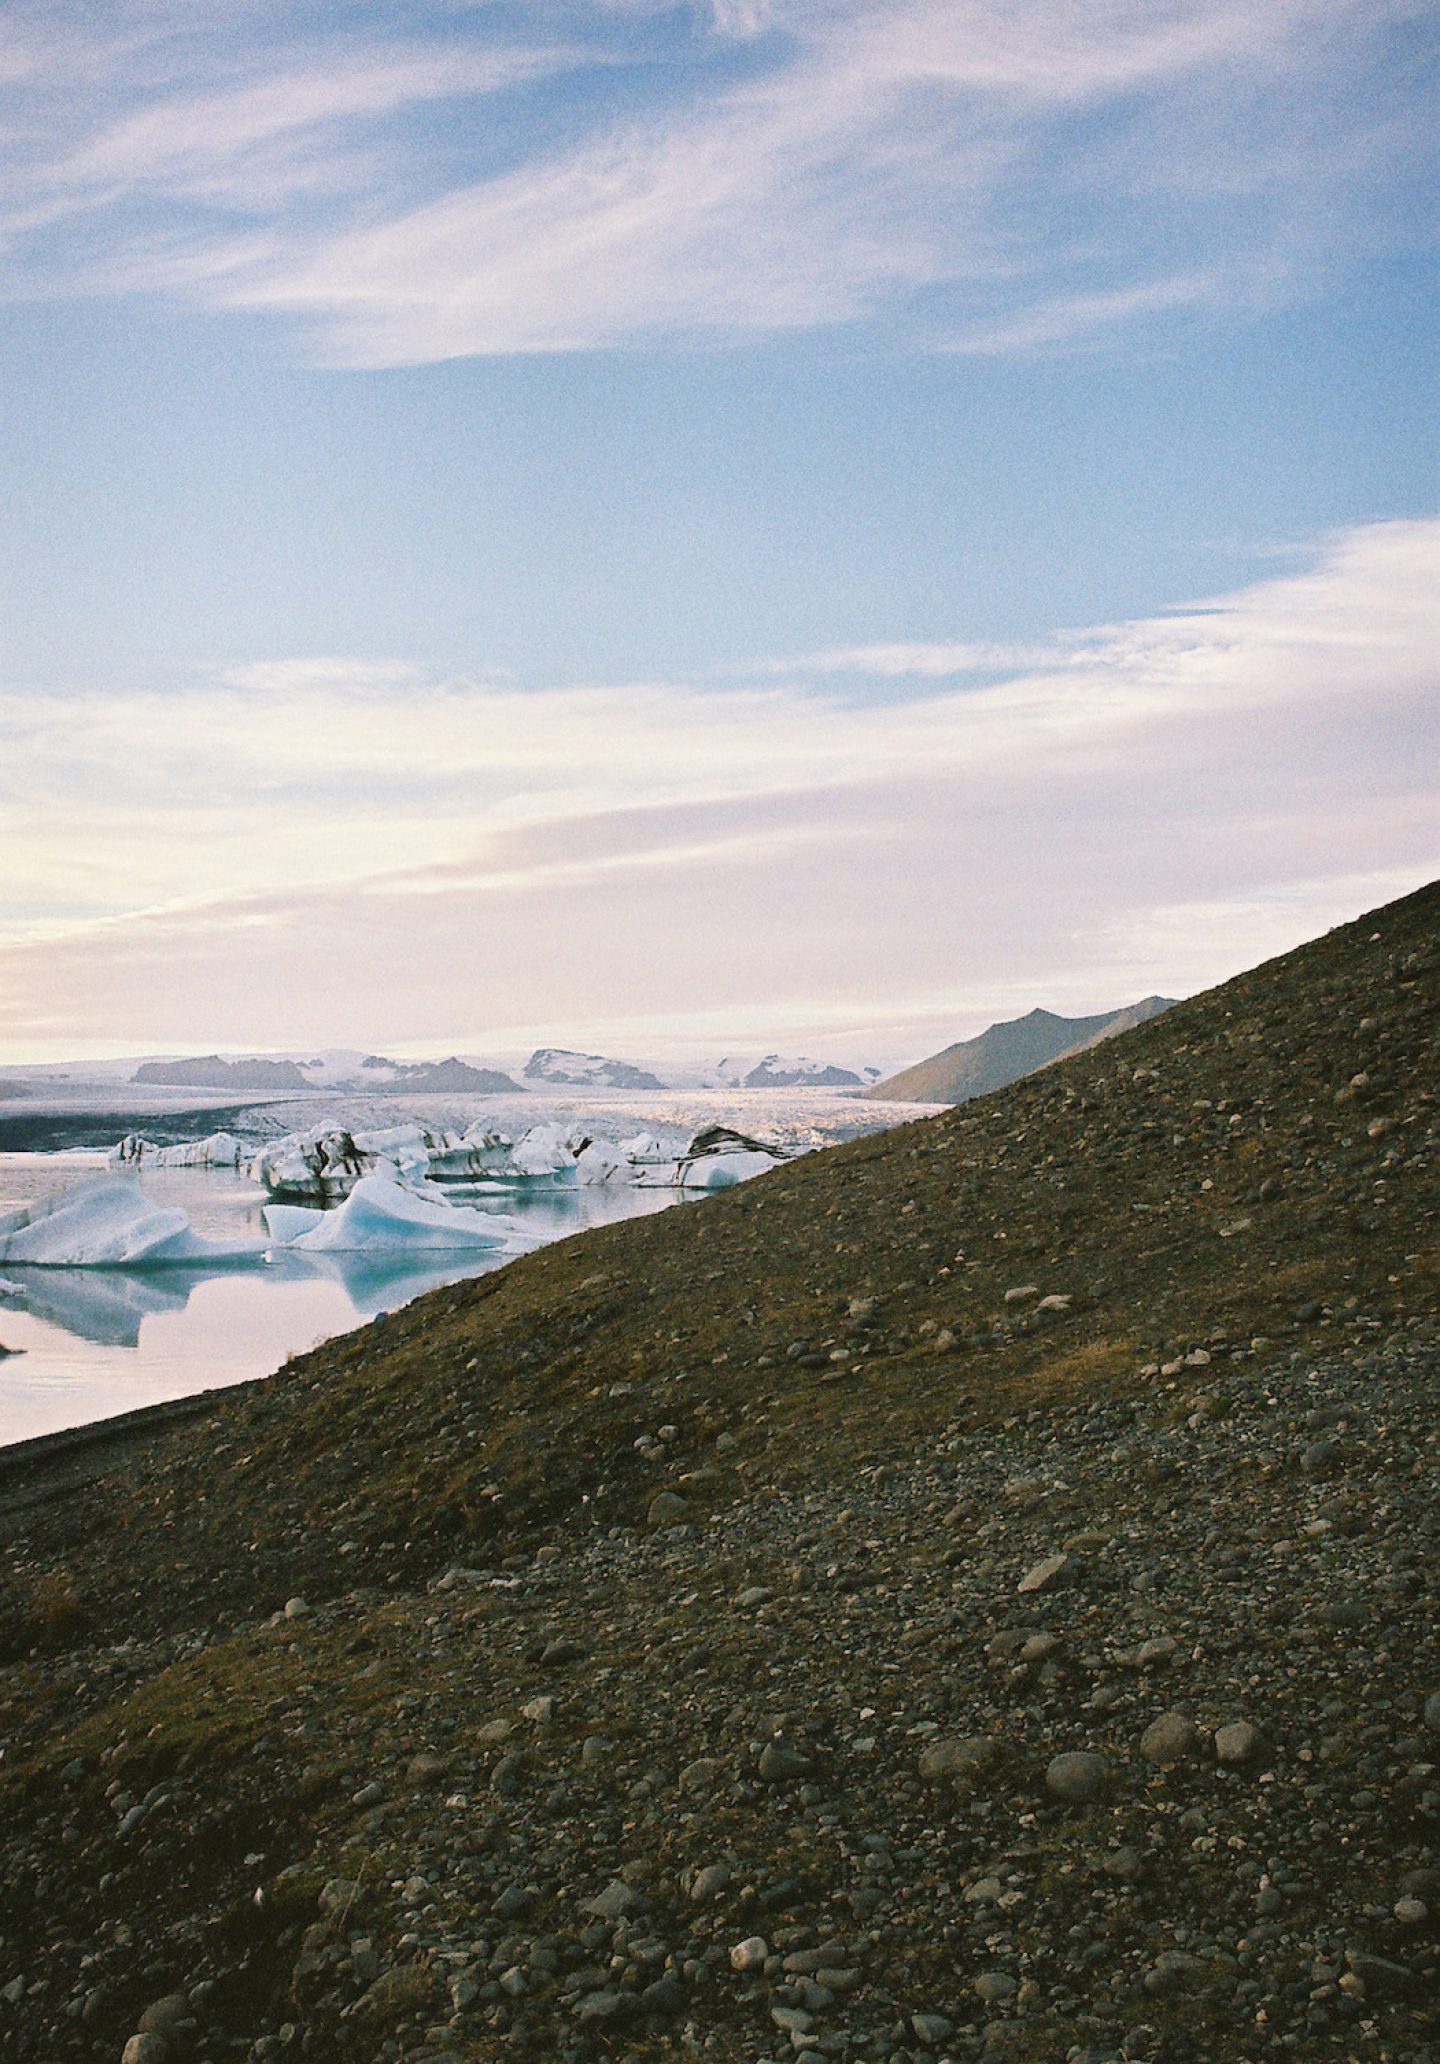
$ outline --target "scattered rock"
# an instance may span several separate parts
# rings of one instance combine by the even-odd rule
[[[1056,1798],[1069,1803],[1086,1804],[1099,1799],[1108,1787],[1110,1771],[1106,1757],[1098,1752],[1082,1751],[1066,1751],[1055,1755],[1047,1766],[1045,1774],[1046,1789]]]

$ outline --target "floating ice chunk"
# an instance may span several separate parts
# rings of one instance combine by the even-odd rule
[[[230,1134],[221,1132],[201,1140],[161,1147],[137,1134],[129,1134],[110,1151],[108,1158],[111,1168],[130,1166],[162,1167],[203,1166],[237,1168],[242,1161],[244,1150],[240,1142]]]
[[[518,1252],[540,1244],[540,1240],[512,1219],[438,1201],[396,1180],[392,1172],[367,1175],[357,1182],[344,1204],[329,1213],[303,1213],[311,1223],[294,1235],[288,1232],[289,1223],[303,1215],[289,1207],[271,1208],[264,1214],[274,1243],[300,1253],[429,1250],[486,1250]]]
[[[276,1196],[312,1196],[326,1201],[343,1195],[383,1161],[409,1174],[425,1175],[435,1156],[442,1156],[456,1144],[454,1136],[413,1124],[364,1131],[319,1127],[303,1133],[290,1134],[268,1144],[251,1161],[249,1174]]]
[[[280,1204],[272,1204],[262,1208],[261,1216],[274,1245],[291,1246],[303,1235],[318,1226],[327,1214],[320,1208]]]
[[[739,1150],[731,1152],[711,1153],[684,1159],[678,1165],[675,1180],[678,1187],[714,1190],[728,1187],[769,1171],[779,1165],[778,1157],[762,1151]]]
[[[576,1178],[584,1187],[607,1184],[629,1184],[634,1180],[635,1170],[624,1148],[603,1140],[594,1140],[580,1153],[575,1164]]]
[[[133,1177],[114,1176],[92,1179],[0,1215],[0,1261],[46,1267],[159,1266],[203,1262],[221,1263],[258,1258],[265,1244],[257,1239],[223,1244],[194,1235],[185,1212],[152,1206]]]
[[[543,1177],[568,1179],[574,1176],[575,1156],[568,1134],[560,1126],[537,1126],[527,1131],[512,1150],[511,1159],[516,1173],[530,1179]]]

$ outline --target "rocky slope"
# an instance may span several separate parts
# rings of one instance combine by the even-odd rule
[[[4,1572],[0,1787],[0,2055],[17,2058],[390,2058],[941,2060],[1186,2064],[1278,2058],[1436,2064],[1440,1705],[1435,1174],[1440,892],[1431,888],[994,1097],[803,1161],[687,1209],[581,1236],[333,1342],[189,1424],[48,1501],[43,1468],[0,1486]]]
[[[1154,996],[1118,1010],[1080,1018],[1068,1018],[1037,1008],[1020,1019],[998,1023],[971,1040],[955,1043],[933,1056],[875,1084],[864,1093],[875,1099],[955,1104],[1000,1089],[1046,1065],[1129,1030],[1172,1007],[1173,1000]]]

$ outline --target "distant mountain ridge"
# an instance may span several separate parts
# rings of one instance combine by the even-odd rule
[[[741,1086],[748,1089],[802,1087],[862,1087],[865,1078],[850,1070],[806,1057],[786,1058],[773,1053],[766,1056],[745,1074]]]
[[[136,1068],[132,1080],[137,1083],[262,1093],[310,1087],[305,1074],[293,1060],[259,1058],[228,1060],[216,1055],[166,1061],[147,1061]]]
[[[309,1061],[259,1056],[229,1060],[216,1055],[142,1062],[131,1077],[135,1083],[217,1089],[255,1094],[286,1091],[399,1089],[415,1093],[523,1093],[523,1086],[501,1071],[474,1066],[453,1056],[438,1062],[399,1063],[377,1055],[366,1056],[347,1071],[333,1055]]]
[[[1175,1000],[1152,995],[1132,1005],[1087,1017],[1069,1018],[1038,1008],[1016,1020],[998,1022],[972,1039],[956,1043],[862,1092],[869,1098],[954,1105],[999,1089],[1057,1060],[1079,1052],[1157,1016],[1171,1007]]]
[[[601,1087],[634,1090],[657,1091],[668,1087],[656,1075],[627,1061],[565,1049],[541,1048],[534,1051],[522,1071],[525,1079],[564,1086]]]

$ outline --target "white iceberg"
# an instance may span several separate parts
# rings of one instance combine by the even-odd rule
[[[539,1179],[562,1180],[574,1179],[576,1156],[571,1137],[559,1126],[535,1126],[528,1130],[512,1149],[511,1164],[516,1174],[531,1181]]]
[[[111,1176],[86,1181],[0,1215],[0,1261],[46,1267],[146,1267],[253,1260],[262,1255],[264,1242],[253,1240],[231,1243],[212,1242],[194,1234],[184,1211],[152,1206],[133,1177]]]
[[[721,1126],[704,1128],[686,1147],[643,1133],[618,1145],[606,1140],[592,1140],[579,1155],[576,1166],[579,1181],[585,1185],[629,1185],[639,1188],[721,1189],[770,1170],[789,1157],[784,1151]]]
[[[780,1165],[780,1157],[762,1150],[734,1150],[682,1158],[677,1167],[675,1181],[677,1187],[713,1190],[725,1188],[767,1172]]]
[[[153,1168],[193,1166],[239,1168],[245,1152],[241,1142],[228,1133],[220,1132],[201,1140],[161,1147],[138,1134],[129,1134],[110,1151],[108,1158],[111,1168],[122,1168],[128,1166]]]
[[[389,1252],[444,1250],[520,1252],[541,1244],[541,1240],[510,1218],[449,1204],[397,1180],[393,1170],[362,1176],[344,1203],[329,1213],[285,1206],[268,1206],[263,1213],[274,1246],[301,1253]]]
[[[426,1175],[435,1156],[454,1144],[453,1137],[414,1123],[366,1131],[319,1127],[303,1133],[288,1134],[264,1147],[252,1160],[248,1173],[274,1196],[310,1196],[325,1201],[344,1196],[383,1161],[407,1174]]]

